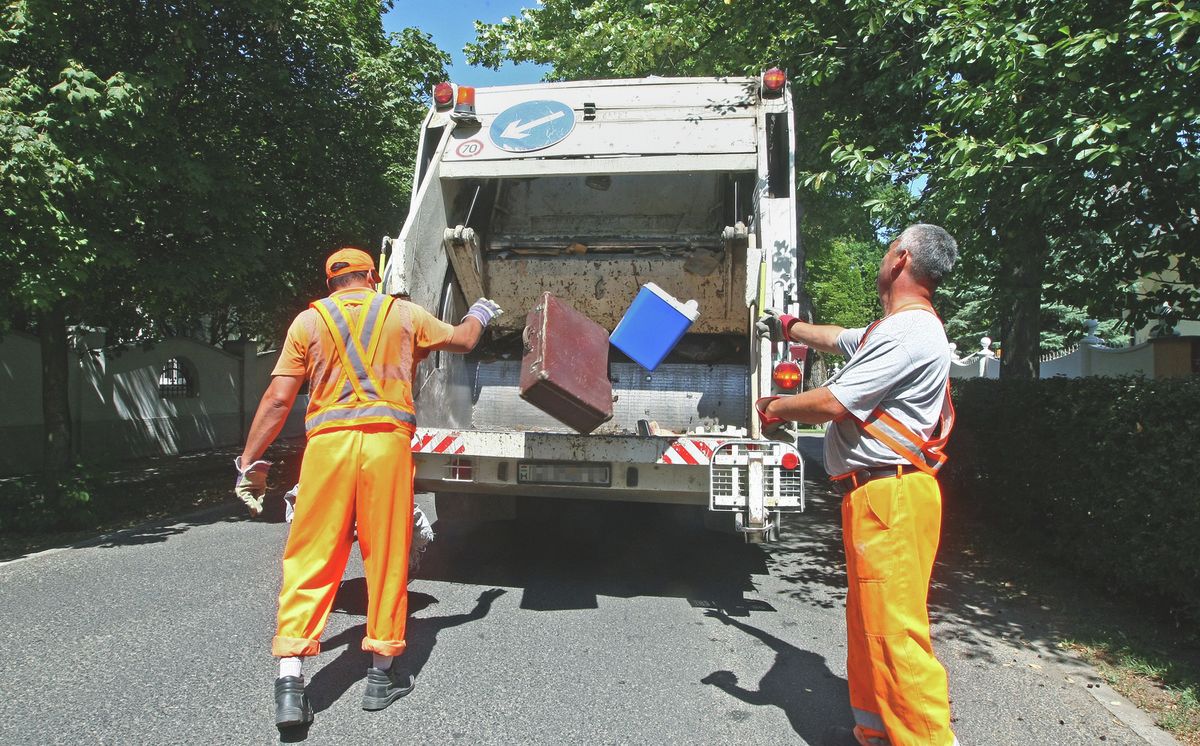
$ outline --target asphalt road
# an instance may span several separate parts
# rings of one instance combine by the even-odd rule
[[[284,734],[283,740],[315,743],[818,743],[827,725],[850,724],[844,662],[843,583],[836,499],[813,485],[808,513],[790,519],[782,542],[764,549],[744,544],[737,537],[706,532],[694,511],[665,506],[528,502],[520,522],[483,524],[458,530],[444,525],[411,587],[410,663],[419,674],[416,692],[384,711],[370,714],[359,709],[367,657],[358,647],[364,633],[365,585],[356,551],[326,631],[323,653],[305,667],[317,716],[311,728]],[[231,511],[134,529],[90,547],[67,549],[0,566],[0,744],[270,743],[281,740],[272,720],[274,660],[269,653],[286,523],[247,521]],[[1089,668],[1058,652],[1037,609],[1001,598],[978,575],[969,558],[949,551],[942,557],[931,599],[936,649],[949,671],[956,730],[963,745],[1135,744],[1172,742],[1159,732],[1144,729],[1133,707],[1099,685]]]

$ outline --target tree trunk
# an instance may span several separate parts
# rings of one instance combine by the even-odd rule
[[[60,302],[38,317],[38,328],[41,350],[43,422],[44,426],[43,471],[47,487],[54,488],[71,469],[73,452],[71,420],[69,402],[69,349],[64,302]]]
[[[1002,284],[1000,310],[1006,315],[1001,324],[1002,334],[1000,377],[1005,378],[1034,379],[1039,378],[1040,352],[1040,319],[1043,266],[1048,257],[1048,245],[1039,220],[1030,218],[1016,223],[1011,233],[1000,235],[1005,244],[1003,255],[1007,258],[1011,275]]]

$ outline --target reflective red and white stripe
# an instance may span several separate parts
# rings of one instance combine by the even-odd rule
[[[462,439],[461,433],[454,432],[447,434],[432,434],[419,431],[414,434],[411,445],[412,453],[454,454],[455,455],[464,453],[466,449]]]
[[[705,465],[710,463],[715,449],[724,443],[724,440],[709,441],[686,438],[682,438],[673,441],[668,444],[658,463],[677,465]]]

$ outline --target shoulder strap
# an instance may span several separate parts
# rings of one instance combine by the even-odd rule
[[[367,348],[374,354],[383,326],[382,319],[391,305],[390,297],[372,294],[361,309],[357,324],[353,324],[348,310],[340,299],[335,296],[325,298],[311,304],[321,317],[329,330],[346,378],[358,400],[363,401],[378,400],[381,388],[370,367],[371,355],[367,355]]]
[[[862,429],[925,473],[935,476],[948,459],[943,450],[954,425],[955,414],[948,380],[944,400],[934,438],[924,440],[894,417],[878,408],[865,420],[859,423]]]

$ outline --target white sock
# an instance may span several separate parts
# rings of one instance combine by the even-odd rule
[[[386,656],[375,653],[373,655],[373,667],[382,670],[387,670],[392,664],[393,660],[393,656]]]
[[[282,657],[279,661],[279,678],[290,676],[297,677],[302,677],[302,665],[303,659],[300,657]]]

